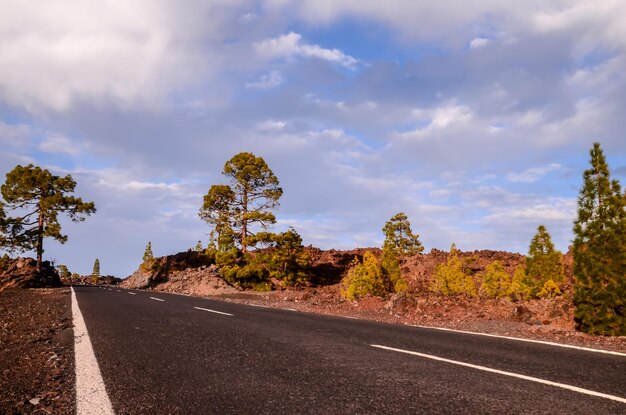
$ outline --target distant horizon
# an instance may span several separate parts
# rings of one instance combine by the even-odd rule
[[[486,249],[525,253],[538,225],[545,224],[557,249],[565,252],[572,241],[578,194],[593,142],[601,142],[613,177],[626,184],[626,2],[564,1],[527,3],[479,0],[461,9],[449,0],[431,3],[404,0],[319,3],[311,0],[203,2],[189,4],[92,2],[83,5],[65,0],[34,5],[20,2],[4,5],[0,25],[0,178],[16,165],[33,163],[59,175],[71,174],[77,184],[75,195],[95,203],[98,212],[78,224],[60,216],[67,244],[46,240],[44,257],[81,274],[90,271],[97,256],[105,274],[129,276],[140,263],[147,241],[152,241],[155,256],[185,251],[200,240],[206,246],[210,229],[197,214],[210,185],[228,182],[221,172],[226,161],[243,150],[264,158],[284,189],[274,231],[281,232],[293,225],[306,244],[334,250],[383,245],[382,226],[395,213],[404,211],[426,249],[448,250],[453,241],[462,250]]]

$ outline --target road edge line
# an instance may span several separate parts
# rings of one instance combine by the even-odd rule
[[[195,307],[195,306],[192,308],[199,310],[205,311],[217,314],[229,316],[234,316],[234,314],[223,312],[205,308],[199,307]]]
[[[401,349],[380,345],[370,344],[370,346],[375,348],[407,354],[442,362],[461,366],[479,370],[534,382],[557,387],[579,393],[602,398],[622,403],[626,403],[626,398],[620,397],[570,385],[534,377],[487,367],[459,361],[444,358],[433,355],[427,354]]]
[[[71,296],[74,336],[75,373],[76,401],[76,415],[83,415],[93,414],[106,415],[115,415],[112,405],[106,391],[103,379],[93,349],[88,333],[86,325],[78,304],[75,292],[73,287],[71,287]]]

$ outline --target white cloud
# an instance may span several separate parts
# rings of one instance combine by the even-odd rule
[[[24,124],[10,124],[5,122],[0,119],[0,143],[1,143],[15,147],[22,147],[30,145],[32,141],[33,129],[31,126]]]
[[[246,88],[267,89],[274,88],[282,84],[284,81],[282,74],[276,70],[272,70],[269,74],[265,74],[260,77],[254,82],[246,83]]]
[[[317,58],[341,65],[353,70],[359,62],[359,60],[343,53],[337,49],[327,49],[323,48],[318,45],[304,43],[300,34],[292,32],[290,33],[256,43],[255,48],[260,55],[269,59],[282,58],[288,59],[294,57],[298,57]]]
[[[257,124],[257,128],[260,130],[265,131],[280,130],[284,128],[287,124],[286,122],[282,121],[271,120],[267,120]]]
[[[416,109],[412,111],[413,117],[422,125],[411,131],[400,133],[403,138],[423,137],[427,137],[439,131],[445,130],[452,127],[458,127],[468,123],[473,118],[473,114],[469,107],[462,105],[457,105],[452,101],[441,106],[427,109]]]
[[[472,39],[469,45],[471,49],[476,49],[481,48],[487,45],[490,41],[490,40],[486,38],[481,38],[480,37]]]
[[[59,154],[71,155],[73,156],[78,155],[81,151],[78,145],[65,136],[57,135],[52,135],[47,137],[39,144],[38,149],[46,153]]]
[[[572,31],[577,32],[583,53],[602,44],[612,47],[626,49],[626,2],[619,0],[587,1],[580,0],[575,2],[571,2],[565,7],[556,8],[549,11],[540,11],[533,16],[534,27],[541,32],[564,31]]]
[[[536,181],[543,176],[551,172],[560,170],[563,167],[557,163],[552,163],[545,166],[537,167],[530,168],[520,173],[510,173],[506,175],[507,180],[511,182],[516,182],[531,183]]]
[[[67,0],[48,2],[25,0],[18,2],[2,1],[0,17],[0,101],[34,112],[45,110],[66,111],[81,101],[102,104],[114,104],[124,108],[141,106],[153,108],[162,106],[173,89],[194,83],[202,73],[204,82],[210,78],[223,59],[218,54],[206,55],[207,51],[217,44],[228,21],[224,8],[236,7],[239,1],[226,2],[194,3],[193,7],[184,8],[174,3],[139,0],[128,2],[103,1],[86,3]],[[208,23],[205,19],[207,15],[214,16]]]

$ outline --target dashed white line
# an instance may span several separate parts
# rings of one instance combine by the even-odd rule
[[[574,386],[533,377],[516,373],[504,371],[487,367],[444,358],[433,355],[427,354],[401,349],[394,348],[386,346],[373,344],[369,346],[377,348],[416,356],[437,361],[471,368],[479,370],[516,378],[539,383],[564,389],[584,394],[603,398],[623,403],[626,403],[626,398],[619,397]]]
[[[291,308],[284,308],[284,310],[292,311],[297,312],[298,310]]]
[[[105,415],[112,415],[114,414],[110,400],[107,394],[100,370],[96,359],[94,353],[84,320],[77,301],[75,292],[72,286],[71,291],[72,295],[71,299],[74,328],[74,338],[75,344],[74,348],[75,360],[76,382],[76,413],[79,415],[98,414]]]
[[[217,314],[229,316],[233,316],[233,314],[222,312],[205,308],[199,307],[194,307],[194,309],[205,311]]]
[[[527,342],[574,349],[592,352],[608,354],[626,357],[626,353],[585,347],[551,342],[538,340],[520,338],[486,333],[466,331],[439,327],[434,327],[418,325],[410,325],[410,326],[419,328],[432,329],[443,331],[466,334],[482,336],[512,340],[517,341]]]
[[[136,293],[132,292],[128,292],[128,294],[132,295],[136,295]]]
[[[153,297],[149,297],[150,299],[163,302],[164,301],[166,300],[164,300],[159,298]]]

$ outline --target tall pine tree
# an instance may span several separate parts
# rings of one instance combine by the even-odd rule
[[[561,252],[555,250],[554,245],[548,232],[544,225],[538,225],[537,232],[531,241],[527,258],[525,272],[527,278],[525,282],[530,291],[529,293],[531,297],[538,297],[546,285],[551,287],[560,283],[564,280],[564,272]]]
[[[576,306],[575,319],[580,330],[588,333],[606,335],[626,335],[626,201],[619,182],[610,178],[609,169],[599,143],[594,143],[591,153],[591,167],[584,172],[583,184],[578,201],[578,217],[574,224],[575,239],[573,248],[574,262],[574,274],[576,279],[574,302]]]

